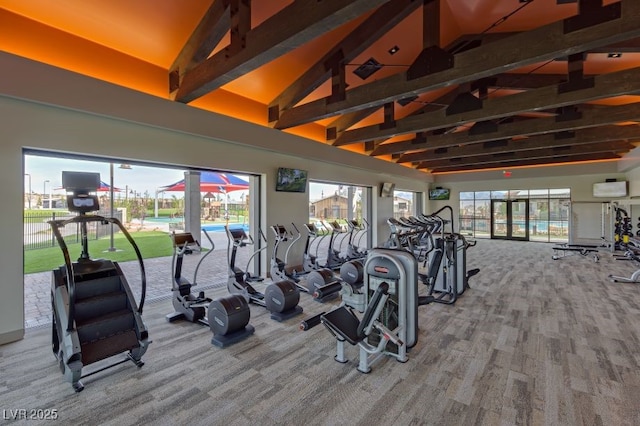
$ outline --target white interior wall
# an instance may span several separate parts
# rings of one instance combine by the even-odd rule
[[[308,170],[310,179],[341,182],[377,188],[382,181],[392,181],[409,190],[424,192],[431,177],[423,173],[384,161],[338,149],[275,130],[247,123],[143,94],[4,53],[0,53],[0,67],[7,78],[0,80],[0,114],[3,124],[0,149],[0,176],[6,185],[3,191],[5,207],[0,229],[7,241],[22,241],[23,168],[22,159],[23,149],[28,148],[63,153],[92,155],[133,162],[137,160],[152,163],[227,170],[260,175],[262,179],[261,227],[276,223],[305,223],[308,219],[308,194],[283,193],[275,191],[275,176],[278,167],[295,167]],[[0,268],[3,272],[0,288],[0,344],[22,338],[24,325],[23,254],[21,250],[5,250],[0,258]],[[269,257],[266,251],[263,255],[263,265]],[[374,204],[374,222],[378,218]]]
[[[588,202],[598,202],[607,201],[600,198],[593,198],[592,193],[594,183],[603,182],[608,178],[614,178],[620,180],[628,179],[627,174],[616,171],[615,164],[610,164],[611,172],[604,171],[600,168],[601,173],[587,174],[576,174],[585,172],[590,168],[576,165],[563,167],[565,175],[537,177],[529,172],[526,177],[508,178],[501,177],[502,171],[487,172],[485,180],[475,180],[465,181],[457,180],[445,181],[448,175],[438,176],[436,185],[451,189],[450,201],[435,200],[429,201],[427,212],[431,213],[446,205],[451,205],[454,211],[455,225],[457,231],[459,212],[459,192],[491,190],[515,190],[557,188],[571,188],[571,201]],[[600,229],[600,220],[592,225]],[[596,170],[602,164],[592,164]],[[497,176],[497,179],[490,179],[491,176]],[[558,168],[554,167],[547,170],[554,170]]]
[[[452,188],[451,201],[443,202],[423,201],[427,214],[449,203],[458,212],[458,195],[460,191],[496,189],[518,189],[571,187],[573,199],[590,200],[591,184],[611,177],[624,178],[625,174],[612,163],[521,170],[512,179],[504,179],[496,172],[437,176],[435,180],[430,176],[412,169],[316,143],[285,133],[250,124],[136,92],[59,69],[0,52],[0,67],[5,78],[0,80],[0,115],[2,122],[0,173],[3,183],[4,216],[0,228],[5,241],[22,241],[23,168],[22,159],[23,147],[57,152],[109,157],[113,159],[226,170],[260,175],[262,180],[261,193],[263,204],[259,223],[263,226],[277,223],[306,222],[308,218],[308,194],[279,193],[274,191],[277,167],[295,167],[308,170],[310,178],[373,187],[373,242],[378,245],[388,237],[387,218],[393,214],[393,198],[378,198],[378,187],[381,182],[394,182],[399,189],[426,193],[429,185]],[[6,245],[0,260],[0,344],[21,338],[24,332],[23,253]],[[631,180],[632,195],[640,192],[640,171],[629,168]]]

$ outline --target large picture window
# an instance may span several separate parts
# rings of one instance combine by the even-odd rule
[[[528,203],[528,212],[525,218],[520,210],[511,212],[515,216],[519,216],[511,224],[519,236],[526,235],[527,240],[545,242],[568,242],[569,234],[570,188],[560,188],[558,189],[538,189],[460,192],[459,199],[459,228],[461,233],[478,238],[491,238],[492,230],[501,229],[502,224],[495,224],[491,221],[503,220],[502,215],[497,212],[492,216],[492,201],[495,207],[500,200],[510,203],[516,201]],[[527,234],[523,231],[528,228]],[[495,231],[493,237],[497,237]]]

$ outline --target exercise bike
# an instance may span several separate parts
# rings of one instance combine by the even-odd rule
[[[229,269],[229,274],[227,286],[229,292],[244,297],[246,301],[266,308],[271,314],[271,318],[277,321],[283,321],[297,315],[301,314],[303,310],[298,304],[300,296],[299,290],[296,284],[288,280],[279,281],[268,285],[263,293],[256,290],[250,283],[248,273],[236,266],[237,253],[239,248],[249,246],[254,244],[252,237],[248,236],[242,228],[231,228],[226,224],[225,229],[228,239],[227,253]],[[259,248],[250,257],[247,263],[247,270],[252,260],[265,248]]]
[[[255,332],[254,326],[249,325],[250,311],[247,301],[241,296],[233,295],[213,300],[205,296],[204,290],[195,295],[191,291],[192,287],[196,286],[198,271],[202,263],[215,250],[215,245],[207,232],[203,229],[204,234],[211,244],[211,249],[202,255],[196,266],[192,283],[182,276],[182,267],[185,254],[196,252],[202,253],[202,247],[190,232],[178,233],[173,232],[171,235],[174,251],[172,259],[172,303],[175,311],[165,317],[168,322],[172,322],[182,319],[210,327],[213,334],[211,343],[219,347],[224,347],[242,340]]]

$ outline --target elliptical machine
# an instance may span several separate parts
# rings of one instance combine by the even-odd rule
[[[211,249],[202,256],[196,266],[192,283],[182,276],[182,267],[185,253],[202,252],[202,247],[190,232],[176,233],[171,234],[174,251],[172,259],[172,301],[175,312],[164,316],[169,323],[183,318],[191,322],[209,326],[213,334],[211,342],[215,346],[223,348],[229,345],[241,341],[255,332],[254,326],[249,325],[250,311],[247,301],[240,295],[231,295],[213,300],[205,296],[204,291],[200,291],[197,296],[191,293],[191,288],[197,285],[197,275],[202,262],[215,250],[215,245],[205,229],[201,229],[211,244]]]
[[[303,264],[302,262],[303,273],[308,273],[320,268],[321,268],[318,262],[317,254],[319,245],[324,236],[319,236],[317,226],[313,223],[306,223],[304,226],[307,232],[307,237],[305,243],[305,247],[303,255]],[[315,250],[312,254],[312,244],[317,241]],[[300,235],[300,232],[293,222],[292,225]]]
[[[283,321],[302,313],[303,309],[298,305],[300,294],[298,287],[294,282],[287,280],[272,283],[267,286],[264,293],[257,291],[247,279],[248,273],[236,266],[236,261],[238,248],[254,244],[253,239],[245,233],[243,228],[231,228],[226,224],[225,229],[228,239],[227,253],[229,269],[229,274],[227,286],[229,292],[244,297],[246,301],[266,308],[271,314],[271,318],[277,321]],[[253,258],[265,248],[255,250],[247,263],[247,268]]]
[[[197,276],[198,270],[202,262],[212,253],[213,249],[207,252],[202,256],[195,269],[193,281],[191,282],[182,276],[182,269],[184,254],[196,251],[201,253],[202,249],[199,243],[190,232],[178,233],[172,232],[171,239],[173,244],[172,269],[172,289],[173,295],[172,302],[175,312],[166,315],[165,317],[168,322],[173,322],[179,319],[184,318],[191,322],[198,322],[204,325],[208,326],[209,324],[206,319],[206,309],[212,300],[204,295],[204,291],[200,291],[197,296],[191,293],[191,288],[197,285]]]
[[[95,193],[100,185],[100,173],[91,173],[62,171],[62,183],[67,192],[68,210],[79,214],[70,219],[48,221],[64,256],[64,265],[52,271],[51,297],[53,317],[52,322],[52,350],[59,364],[60,370],[77,393],[84,389],[81,379],[130,360],[138,367],[145,365],[141,359],[151,342],[148,337],[148,331],[142,320],[142,314],[146,292],[146,278],[143,260],[138,246],[118,219],[89,214],[99,210],[99,201]],[[88,228],[90,224],[116,225],[134,249],[140,266],[141,294],[137,303],[132,291],[118,263],[107,259],[91,259],[88,250]],[[71,261],[69,252],[62,230],[69,224],[79,225],[81,236],[81,254],[75,263]],[[83,368],[96,362],[109,359],[126,351],[126,358],[111,362],[105,366],[83,375]]]
[[[344,239],[348,237],[348,233],[344,231],[338,222],[335,220],[327,224],[323,222],[323,225],[329,233],[329,244],[327,250],[327,258],[324,267],[332,270],[336,270],[340,268],[342,264],[351,259],[344,257],[342,257],[340,248]],[[338,241],[338,235],[342,233],[342,237]],[[336,244],[338,248],[335,248]]]
[[[299,274],[294,270],[290,272],[287,269],[288,256],[291,249],[301,237],[300,233],[294,238],[284,225],[273,225],[271,228],[275,237],[275,241],[270,263],[270,275],[272,280],[275,281],[289,280],[295,283],[299,290],[306,292],[309,292],[306,286],[300,284]],[[288,243],[288,247],[286,248],[284,258],[278,257],[278,249],[281,247],[282,243]]]

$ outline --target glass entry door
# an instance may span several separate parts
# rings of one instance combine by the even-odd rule
[[[528,213],[529,205],[528,200],[492,200],[491,205],[491,238],[519,240],[529,240],[529,235]]]

